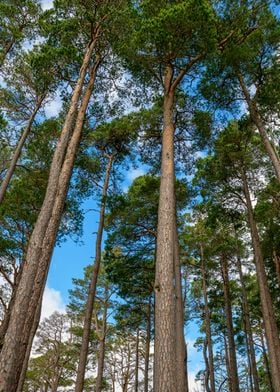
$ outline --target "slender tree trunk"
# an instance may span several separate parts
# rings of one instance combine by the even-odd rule
[[[268,285],[260,242],[257,226],[255,220],[246,173],[243,167],[241,167],[241,172],[247,208],[248,219],[251,233],[252,242],[254,253],[257,277],[260,293],[265,332],[268,348],[268,352],[270,363],[271,373],[275,392],[280,392],[280,343],[274,309]]]
[[[113,162],[114,156],[112,154],[109,158],[105,176],[104,181],[103,187],[98,229],[96,241],[95,256],[95,261],[93,266],[93,270],[88,295],[85,312],[85,316],[84,320],[82,342],[80,353],[77,375],[75,387],[75,392],[83,392],[84,379],[86,368],[87,359],[90,334],[93,310],[94,305],[97,281],[101,262],[101,252],[102,238],[104,227],[105,210],[106,206],[107,190],[108,190],[110,174]]]
[[[251,97],[249,92],[247,88],[243,77],[241,73],[237,71],[237,76],[242,90],[249,109],[249,112],[252,120],[256,126],[259,132],[264,146],[266,151],[270,158],[274,168],[277,179],[280,181],[280,161],[277,152],[269,138],[267,134],[266,128],[258,110],[257,106],[255,102]]]
[[[6,191],[8,187],[14,172],[18,161],[27,138],[29,135],[36,115],[41,106],[45,96],[40,96],[37,100],[35,107],[31,114],[27,124],[20,138],[16,147],[12,158],[8,169],[4,178],[0,186],[0,204],[1,204],[5,196]]]
[[[204,248],[202,242],[200,245],[201,266],[202,276],[203,296],[204,300],[205,322],[206,335],[209,361],[209,376],[210,382],[211,392],[215,392],[215,382],[214,363],[213,348],[212,344],[211,321],[210,312],[208,304],[207,284],[206,265],[205,267]]]
[[[28,245],[26,261],[18,288],[9,324],[0,358],[0,392],[15,392],[21,371],[38,303],[48,270],[57,232],[61,217],[77,150],[80,142],[83,122],[89,100],[91,96],[98,66],[101,61],[99,57],[91,72],[90,79],[84,93],[74,129],[70,142],[68,143],[71,133],[73,123],[77,109],[78,100],[81,94],[83,82],[94,46],[92,42],[86,53],[79,78],[73,95],[62,133],[53,157],[48,184],[44,201]]]
[[[227,340],[227,337],[225,333],[223,333],[224,342],[225,354],[225,358],[227,374],[228,382],[229,392],[233,392],[233,388],[231,374],[230,360],[229,356],[229,352]]]
[[[173,116],[174,92],[170,90],[173,74],[172,66],[167,66],[165,71],[164,82],[165,93],[164,98],[164,120],[162,140],[161,177],[158,216],[157,243],[156,271],[155,290],[155,363],[154,370],[155,392],[172,392],[177,391],[176,372],[176,355],[175,322],[174,275],[174,229],[175,225],[174,220],[175,216],[174,183],[174,131]]]
[[[180,260],[179,253],[180,255],[176,221],[176,215],[174,221],[174,266],[175,288],[175,318],[176,340],[176,349],[177,371],[177,392],[188,392],[187,365],[187,351],[184,333],[184,307],[182,295],[182,286],[181,269]]]
[[[273,386],[272,383],[272,379],[270,370],[269,361],[267,356],[266,345],[265,347],[264,337],[262,331],[262,326],[260,326],[261,328],[260,339],[261,341],[262,351],[264,359],[264,366],[266,370],[265,375],[266,375],[267,385],[268,387],[269,385],[270,392],[274,392]]]
[[[149,392],[149,371],[150,355],[150,351],[151,331],[151,298],[150,296],[148,304],[147,317],[147,326],[146,335],[145,354],[145,359],[144,378],[144,392]]]
[[[100,343],[98,355],[98,371],[96,381],[96,392],[101,392],[102,388],[103,377],[104,367],[106,340],[107,328],[107,319],[108,303],[109,299],[108,290],[108,285],[106,282],[105,293],[104,306],[102,320],[102,327]]]
[[[237,264],[239,275],[241,285],[242,297],[242,303],[244,319],[245,331],[246,337],[248,341],[249,364],[251,368],[251,371],[253,379],[254,389],[253,387],[254,392],[260,392],[256,360],[253,336],[250,319],[249,311],[249,307],[244,279],[242,270],[242,266],[240,258],[238,253],[239,253],[237,248]]]
[[[137,329],[136,341],[135,356],[135,376],[134,391],[137,392],[138,392],[139,379],[139,329]]]
[[[211,391],[209,387],[209,377],[210,373],[209,368],[209,362],[207,354],[207,338],[205,338],[203,342],[203,356],[205,365],[204,382],[204,387],[206,392],[211,392]]]
[[[223,254],[221,257],[221,266],[222,270],[223,286],[225,306],[226,319],[228,340],[229,350],[230,377],[231,378],[232,392],[238,392],[240,391],[239,387],[239,383],[237,367],[236,352],[234,337],[232,317],[232,313],[231,300],[229,285],[228,268],[228,264],[226,256]]]

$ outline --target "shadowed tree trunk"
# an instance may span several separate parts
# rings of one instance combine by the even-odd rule
[[[225,333],[223,333],[224,344],[225,352],[225,358],[227,374],[227,378],[229,390],[229,392],[233,392],[232,380],[231,375],[230,361],[229,354],[228,345],[227,341],[227,337]]]
[[[135,356],[135,376],[134,391],[137,392],[138,392],[139,379],[139,329],[137,329],[136,341]]]
[[[75,392],[82,392],[83,390],[87,359],[90,334],[95,297],[97,281],[101,262],[101,251],[102,239],[104,227],[104,223],[106,203],[107,193],[109,184],[109,180],[114,158],[114,154],[108,157],[108,162],[104,180],[101,204],[99,216],[99,222],[96,241],[95,256],[95,261],[93,266],[93,270],[88,295],[85,311],[85,315],[83,327],[82,345],[81,346],[77,375],[75,387]]]
[[[254,252],[257,277],[260,293],[265,332],[268,349],[269,360],[273,384],[275,392],[280,392],[280,343],[274,309],[268,285],[267,279],[261,247],[259,235],[255,220],[248,183],[247,176],[244,168],[241,166],[241,172],[247,208],[248,220],[250,228],[253,248]]]
[[[91,70],[89,81],[82,98],[79,110],[77,114],[77,105],[82,92],[83,85],[90,60],[97,38],[88,45],[81,69],[79,78],[76,85],[60,139],[56,148],[51,166],[48,184],[44,201],[29,242],[26,257],[26,263],[24,267],[16,295],[15,303],[12,310],[9,326],[6,334],[0,358],[0,391],[15,392],[22,368],[29,339],[34,320],[37,307],[46,278],[64,205],[76,154],[80,141],[84,118],[93,88],[97,69],[101,60],[98,55],[95,65]],[[73,123],[76,116],[76,123],[73,131]]]

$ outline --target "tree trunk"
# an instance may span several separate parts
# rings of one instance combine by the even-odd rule
[[[156,269],[155,290],[155,363],[154,370],[155,392],[172,392],[177,391],[176,372],[176,355],[175,322],[174,275],[174,229],[175,225],[174,220],[175,216],[174,183],[174,133],[173,114],[174,92],[170,90],[173,73],[172,66],[167,66],[165,71],[164,80],[164,86],[165,90],[164,99],[164,118],[162,143],[161,177],[158,216],[157,243]]]
[[[205,338],[203,342],[203,354],[205,366],[204,381],[205,392],[211,392],[211,391],[209,387],[209,378],[210,374],[209,367],[209,362],[207,354],[207,338]]]
[[[8,187],[14,172],[18,161],[27,138],[29,135],[36,115],[41,106],[45,96],[40,96],[37,100],[35,107],[31,114],[27,124],[19,140],[15,150],[8,169],[4,178],[0,186],[0,204],[1,204],[5,196],[6,191]]]
[[[208,304],[207,283],[207,278],[205,262],[204,253],[204,248],[202,242],[200,245],[201,266],[202,276],[203,296],[204,300],[205,322],[205,326],[207,342],[208,353],[209,367],[209,376],[210,382],[211,392],[215,392],[215,382],[214,363],[213,348],[212,344],[211,321],[210,312]]]
[[[187,365],[187,351],[184,333],[184,307],[182,295],[182,281],[181,274],[180,255],[178,238],[176,222],[176,215],[174,221],[174,266],[175,288],[175,319],[176,339],[176,343],[177,377],[177,392],[188,392]]]
[[[104,369],[105,351],[105,346],[107,330],[107,319],[108,303],[109,299],[108,290],[108,285],[106,282],[104,301],[104,306],[102,320],[102,327],[100,343],[98,355],[98,371],[96,381],[96,392],[101,392],[102,388],[103,376]]]
[[[232,392],[238,392],[240,391],[239,387],[239,383],[237,367],[236,353],[233,328],[232,315],[231,299],[229,285],[228,268],[228,264],[226,256],[222,253],[221,260],[222,275],[223,281],[223,286],[225,306],[226,321],[227,327],[227,331],[229,350],[229,357],[230,373],[229,377],[231,378]]]
[[[233,388],[231,374],[230,362],[228,346],[227,339],[227,337],[225,333],[223,333],[224,344],[225,352],[225,356],[226,368],[227,372],[228,384],[229,392],[233,392]],[[220,391],[220,388],[219,389]]]
[[[272,254],[273,259],[274,261],[276,274],[278,282],[279,288],[280,286],[280,258],[275,249],[273,249]]]
[[[42,307],[42,295],[41,297],[37,307],[33,325],[30,335],[26,352],[18,384],[17,388],[17,392],[22,392],[23,390],[26,374],[28,368],[29,360],[32,348],[33,340],[40,322],[41,311]]]
[[[106,206],[107,190],[108,190],[110,174],[114,158],[114,155],[110,155],[109,159],[104,180],[101,203],[99,218],[99,222],[97,236],[96,240],[95,257],[95,261],[93,266],[93,270],[88,295],[85,311],[85,315],[83,329],[82,343],[80,353],[77,375],[75,387],[75,392],[82,392],[83,390],[84,380],[87,360],[88,350],[92,319],[95,297],[97,281],[101,262],[101,252],[102,238],[104,227],[105,210]]]
[[[145,359],[144,378],[144,392],[149,392],[149,371],[150,355],[150,351],[151,331],[151,298],[150,296],[148,304],[147,317],[147,326],[146,335],[145,354]]]
[[[268,285],[267,279],[258,231],[254,216],[254,215],[246,173],[243,167],[241,167],[241,173],[246,201],[248,218],[251,234],[253,248],[255,259],[256,271],[260,294],[265,332],[268,348],[268,353],[270,361],[271,375],[275,392],[280,392],[280,343],[276,320],[271,297]]]
[[[134,391],[137,392],[138,392],[138,388],[139,382],[138,377],[139,379],[139,329],[137,329],[136,341],[135,356],[135,376]]]
[[[262,332],[262,326],[260,326],[261,328],[260,338],[261,342],[262,349],[264,360],[264,366],[266,370],[265,374],[266,376],[267,386],[269,386],[270,392],[274,392],[273,386],[272,384],[272,380],[269,363],[266,350],[263,333]]]
[[[55,151],[51,167],[45,198],[28,245],[26,261],[16,295],[15,303],[12,310],[9,324],[0,358],[0,391],[15,392],[19,379],[38,303],[45,281],[62,213],[76,154],[80,141],[83,122],[89,100],[91,96],[98,66],[101,60],[98,58],[92,70],[89,82],[83,96],[72,136],[69,143],[77,106],[86,72],[94,46],[93,41],[88,48],[84,60],[76,87],[74,91],[70,106],[58,145]]]
[[[276,150],[271,142],[268,137],[264,122],[263,121],[258,110],[257,106],[255,102],[251,97],[249,92],[245,84],[244,79],[241,73],[237,71],[237,76],[246,101],[249,109],[250,116],[252,120],[256,126],[259,132],[265,149],[271,161],[275,171],[276,177],[280,183],[280,162],[279,157]]]
[[[249,310],[249,306],[248,302],[246,289],[243,275],[241,262],[238,250],[237,248],[237,264],[239,275],[241,285],[242,297],[242,303],[244,319],[245,332],[248,342],[249,364],[251,368],[251,371],[253,379],[254,389],[253,387],[254,392],[260,392],[256,360],[253,336],[250,319]]]

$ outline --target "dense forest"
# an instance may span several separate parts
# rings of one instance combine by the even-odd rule
[[[0,0],[0,392],[112,391],[117,392],[280,392],[280,93],[280,2],[274,0],[107,0]],[[65,312],[55,312],[45,319],[41,317],[42,303],[54,248],[67,246],[67,239],[72,237],[80,248],[87,205],[97,210],[98,224],[91,222],[92,262],[73,279]],[[198,350],[195,385],[190,376],[189,365],[192,350]],[[62,262],[66,271],[72,267],[66,257]],[[130,171],[141,174],[129,182]],[[195,337],[194,348],[187,343]]]

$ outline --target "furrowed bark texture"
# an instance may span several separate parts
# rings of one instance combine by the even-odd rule
[[[158,216],[157,243],[156,271],[155,290],[155,355],[154,378],[155,392],[172,392],[177,391],[176,372],[176,350],[175,327],[175,309],[174,276],[174,228],[175,224],[174,175],[174,134],[173,113],[174,93],[170,89],[173,74],[171,66],[167,66],[165,73],[164,80],[165,93],[164,100],[164,120],[162,140],[161,177]]]
[[[96,240],[95,259],[88,295],[87,301],[83,329],[83,334],[78,367],[76,382],[75,387],[75,392],[82,392],[83,390],[84,380],[86,368],[88,351],[89,341],[95,297],[97,281],[101,262],[101,253],[102,237],[103,233],[106,203],[107,194],[109,183],[110,174],[112,167],[113,163],[114,155],[110,155],[105,175],[102,194],[102,199],[99,217],[99,222],[97,236]]]
[[[240,391],[239,387],[239,383],[237,367],[236,352],[234,337],[232,317],[231,297],[230,294],[228,272],[228,262],[226,256],[222,254],[221,259],[222,274],[223,282],[223,287],[225,304],[225,308],[227,329],[228,340],[229,358],[229,362],[230,374],[229,376],[231,380],[232,392],[238,392]]]
[[[146,334],[145,353],[145,358],[144,377],[144,392],[148,392],[149,390],[149,372],[150,354],[150,350],[151,330],[151,298],[150,296],[149,301],[147,307],[147,325]]]
[[[259,235],[254,215],[248,183],[247,176],[244,168],[241,168],[241,172],[247,208],[248,220],[250,228],[253,248],[254,252],[256,269],[257,278],[260,292],[260,296],[262,308],[262,312],[264,321],[264,326],[268,349],[268,354],[270,362],[271,375],[274,389],[274,392],[280,392],[280,343],[278,330],[272,301],[268,285],[267,279],[261,247]]]
[[[87,49],[77,84],[73,94],[70,106],[58,145],[55,151],[51,167],[48,184],[44,201],[28,245],[26,260],[16,295],[15,303],[11,313],[10,321],[0,358],[0,392],[12,392],[16,390],[22,368],[37,307],[45,282],[62,213],[77,150],[79,145],[84,117],[93,88],[97,70],[100,60],[99,58],[91,72],[91,76],[83,96],[72,136],[73,123],[77,110],[77,105],[81,94],[86,72],[94,47],[94,39]]]

